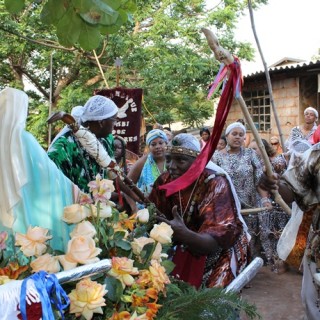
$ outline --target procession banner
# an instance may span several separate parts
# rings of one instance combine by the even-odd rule
[[[114,127],[113,135],[117,135],[122,137],[126,140],[127,144],[127,149],[132,152],[138,155],[139,154],[140,140],[141,116],[141,106],[143,90],[140,88],[127,89],[129,88],[116,87],[111,89],[95,90],[93,94],[104,96],[113,100],[118,107],[119,108],[118,112],[117,121]]]

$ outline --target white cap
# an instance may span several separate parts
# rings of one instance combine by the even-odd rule
[[[84,123],[88,121],[97,121],[107,119],[117,114],[118,110],[118,108],[114,102],[110,99],[100,95],[96,95],[96,96],[91,97],[86,103],[83,108],[83,113],[80,119],[82,123]]]

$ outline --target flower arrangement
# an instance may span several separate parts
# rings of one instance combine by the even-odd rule
[[[93,276],[84,278],[76,282],[64,284],[63,288],[67,294],[66,303],[70,306],[64,314],[65,319],[74,319],[80,317],[87,320],[93,319],[120,320],[183,319],[173,312],[171,317],[167,316],[165,312],[158,312],[170,298],[171,310],[179,307],[179,300],[183,294],[188,294],[195,298],[196,290],[190,286],[168,277],[175,266],[168,257],[168,253],[171,247],[173,231],[170,226],[164,223],[158,224],[155,219],[152,206],[141,210],[131,216],[117,210],[115,204],[110,200],[114,187],[112,181],[103,179],[98,175],[95,180],[89,183],[91,195],[81,194],[79,203],[71,205],[65,208],[63,214],[63,221],[74,227],[71,233],[66,252],[53,251],[49,244],[52,238],[50,231],[39,226],[30,226],[25,234],[17,233],[11,236],[6,232],[0,232],[0,285],[4,284],[17,279],[23,279],[32,274],[43,271],[49,274],[53,274],[63,270],[72,270],[78,266],[91,264],[106,258],[111,260],[111,269]],[[231,300],[235,299],[234,304],[229,304],[230,310],[242,308],[250,315],[256,315],[253,309],[244,304],[239,303],[238,299],[231,295]],[[207,291],[202,298],[202,303],[208,296]],[[171,304],[178,298],[176,307]],[[33,305],[39,309],[38,303]],[[227,312],[225,307],[224,316]]]

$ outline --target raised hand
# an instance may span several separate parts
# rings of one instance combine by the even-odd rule
[[[267,176],[264,172],[259,181],[259,187],[264,190],[267,191],[272,192],[272,190],[278,190],[279,188],[280,178],[279,180],[279,175],[275,173],[271,176]]]
[[[175,241],[182,243],[184,243],[189,230],[186,226],[184,222],[183,218],[178,211],[177,205],[176,207],[175,205],[172,209],[173,220],[169,220],[167,219],[162,216],[157,216],[157,219],[162,222],[164,222],[171,226],[174,232],[173,236]]]

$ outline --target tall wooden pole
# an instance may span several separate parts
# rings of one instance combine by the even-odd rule
[[[236,99],[240,106],[246,120],[251,130],[259,148],[265,165],[267,175],[272,177],[273,173],[272,168],[270,161],[263,144],[260,136],[248,111],[247,107],[244,100],[241,94]],[[215,35],[209,29],[203,28],[202,30],[206,37],[209,46],[214,53],[216,59],[222,63],[228,65],[234,62],[234,59],[230,52],[222,47],[220,45]],[[288,206],[283,200],[277,190],[274,190],[273,193],[276,201],[283,209],[283,210],[289,214],[291,214],[291,210]]]
[[[271,81],[269,72],[260,44],[256,31],[255,26],[251,0],[248,0],[248,5],[250,16],[251,24],[254,36],[260,55],[263,64],[266,77],[268,89],[270,97],[270,100],[276,124],[280,139],[280,142],[283,150],[285,150],[284,138],[283,135],[277,111],[273,97],[273,94]]]

